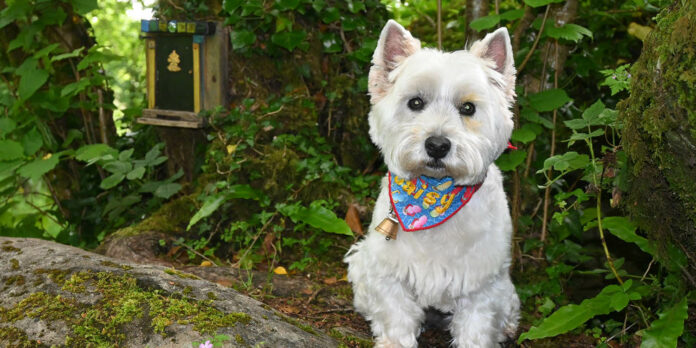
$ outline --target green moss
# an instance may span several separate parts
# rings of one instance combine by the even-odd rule
[[[66,346],[111,346],[125,343],[127,331],[123,330],[123,325],[139,320],[145,320],[155,332],[166,336],[166,328],[174,323],[189,324],[201,334],[214,334],[221,328],[250,323],[252,317],[243,313],[223,313],[215,308],[212,301],[198,301],[184,297],[180,298],[167,295],[158,290],[144,289],[138,286],[135,278],[127,274],[85,271],[71,274],[67,271],[51,270],[37,270],[36,274],[40,276],[46,275],[68,292],[83,293],[87,287],[102,296],[97,302],[88,306],[82,304],[71,298],[39,292],[30,295],[11,308],[0,308],[0,321],[10,323],[26,317],[37,318],[48,321],[59,320],[64,321],[71,330],[66,339]],[[0,333],[24,343],[27,338],[12,329],[6,329]]]
[[[14,327],[8,326],[10,327],[0,327],[0,342],[7,344],[12,347],[37,347],[41,346],[39,342],[33,341],[28,340],[27,334],[23,331]]]
[[[165,204],[155,213],[138,224],[121,229],[113,233],[109,238],[120,238],[139,234],[143,232],[154,231],[171,234],[183,233],[190,219],[193,215],[195,210],[194,199],[192,196],[184,196]]]
[[[209,300],[217,300],[217,296],[212,292],[208,292],[206,295]]]
[[[50,269],[37,269],[32,272],[36,275],[47,275],[53,282],[57,284],[62,285],[65,281],[66,276],[72,273],[68,270]]]
[[[310,325],[304,324],[297,320],[281,314],[276,312],[276,316],[280,318],[282,320],[290,324],[299,328],[304,331],[313,335],[317,336],[318,334]]]
[[[5,281],[5,284],[8,286],[15,285],[19,286],[24,285],[25,281],[25,279],[23,275],[16,275],[8,277]]]
[[[344,346],[356,347],[365,348],[373,348],[374,344],[372,340],[359,338],[354,336],[341,333],[338,329],[331,329],[329,332],[329,336],[343,343]]]
[[[235,340],[237,344],[242,345],[246,344],[245,343],[245,341],[241,335],[237,334],[235,336]]]
[[[105,261],[101,261],[100,264],[107,267],[120,268],[124,270],[131,270],[133,267],[127,265],[123,265],[112,262],[113,261],[103,260]]]
[[[11,265],[11,269],[16,270],[20,269],[19,268],[19,262],[18,260],[13,258],[13,259],[10,260]]]
[[[14,247],[10,245],[4,245],[1,249],[2,251],[7,252],[16,252],[19,254],[23,253],[22,252],[21,249]]]
[[[641,227],[650,234],[651,239],[660,241],[662,256],[669,257],[668,242],[675,242],[690,255],[691,260],[696,258],[696,188],[696,166],[693,161],[693,149],[696,145],[696,38],[696,4],[692,1],[676,1],[656,17],[656,27],[645,41],[641,56],[632,67],[631,96],[620,103],[618,107],[624,126],[622,144],[627,154],[630,173],[627,198],[624,205]]]
[[[170,269],[165,269],[165,273],[184,279],[200,279],[200,278],[192,274],[182,272],[172,268],[168,268]]]

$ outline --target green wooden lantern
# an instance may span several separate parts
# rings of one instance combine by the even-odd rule
[[[225,105],[225,91],[224,84],[226,77],[227,40],[222,23],[208,22],[141,20],[141,37],[145,39],[147,70],[147,109],[143,109],[143,115],[137,121],[141,123],[162,126],[192,128],[201,128],[205,126],[205,120],[198,116],[200,111],[214,108],[219,105]]]

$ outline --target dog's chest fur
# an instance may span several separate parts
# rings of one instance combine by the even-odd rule
[[[372,268],[374,272],[382,272],[384,277],[395,277],[409,286],[417,297],[417,302],[423,306],[432,306],[444,311],[450,311],[453,299],[470,293],[490,281],[500,273],[507,271],[510,229],[510,224],[507,203],[503,190],[500,172],[495,166],[491,166],[483,186],[473,197],[470,202],[445,223],[427,230],[411,232],[404,232],[400,227],[396,240],[386,240],[382,234],[372,233],[355,249],[371,249],[351,262],[364,262],[368,265],[381,265]],[[382,184],[382,189],[375,206],[370,230],[374,230],[375,226],[387,215],[390,204],[385,180]]]

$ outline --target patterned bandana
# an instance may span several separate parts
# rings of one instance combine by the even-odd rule
[[[421,176],[411,180],[406,180],[394,175],[390,171],[389,176],[389,188],[392,207],[404,231],[409,232],[428,229],[444,223],[469,202],[474,193],[480,188],[481,184],[470,186],[464,186],[454,185],[454,179],[450,177],[444,177],[440,179],[425,176]]]

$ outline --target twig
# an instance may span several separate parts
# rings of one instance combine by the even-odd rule
[[[256,235],[252,241],[252,242],[239,259],[239,260],[232,265],[232,267],[237,268],[239,268],[240,263],[246,256],[253,247],[263,231],[267,228],[271,221],[277,216],[278,212],[276,211],[266,222],[259,230],[259,231]]]
[[[437,0],[437,35],[438,49],[442,51],[442,2],[441,0]]]
[[[180,243],[176,241],[174,241],[174,244],[179,246],[183,246],[183,247],[204,259],[210,262],[215,265],[216,264],[218,264],[215,261],[207,257],[203,254],[192,248],[184,243]]]
[[[545,188],[543,208],[542,225],[540,240],[542,243],[538,255],[542,255],[547,232],[548,212],[548,208],[550,197],[550,192],[551,186],[549,185]],[[555,143],[556,133],[557,109],[553,109],[551,141],[550,157],[555,156],[555,151],[556,141]],[[554,88],[558,88],[558,79],[559,73],[558,64],[556,64],[556,68],[554,72]],[[558,63],[558,47],[559,49],[558,41],[555,41],[555,53],[554,60]],[[550,178],[552,174],[552,168],[549,168],[548,175]]]
[[[326,287],[323,286],[319,288],[312,293],[305,303],[305,306],[308,306],[317,296],[322,290],[326,288]]]
[[[354,311],[354,308],[350,307],[346,307],[344,308],[339,308],[324,310],[316,312],[311,313],[311,315],[325,314],[332,313],[338,313],[349,312]]]
[[[548,15],[550,7],[551,6],[547,4],[544,16],[537,36],[530,50],[525,57],[523,61],[520,65],[517,71],[518,76],[519,75],[526,65],[534,52],[543,33],[543,32]]]

